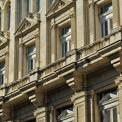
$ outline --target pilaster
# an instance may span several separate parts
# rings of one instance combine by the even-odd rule
[[[87,95],[85,91],[83,91],[75,93],[74,98],[74,108],[75,118],[75,122],[87,122]]]
[[[75,10],[74,8],[74,12],[71,16],[71,38],[72,36],[71,45],[71,50],[75,49],[77,47],[76,36],[76,17]]]
[[[120,22],[121,27],[122,25],[122,0],[119,0],[119,5],[118,10],[119,8],[119,12],[120,18],[119,16]]]
[[[86,2],[88,1],[84,0],[77,0],[76,3],[76,16],[77,14],[76,18],[77,26],[76,25],[77,29],[77,48],[79,48],[85,45],[86,42],[84,41],[87,41],[86,38],[85,34],[86,36],[86,30],[88,29],[86,29],[88,25],[86,17],[87,15],[86,8],[87,10]]]
[[[120,76],[115,80],[117,81],[115,81],[118,87],[118,95],[119,107],[118,105],[119,111],[118,110],[119,113],[119,118],[120,122],[122,122],[122,111],[121,113],[122,109],[122,76]]]
[[[36,49],[36,67],[40,67],[40,38],[39,34],[35,36],[35,41],[36,39],[35,43]]]
[[[90,43],[93,43],[95,40],[95,25],[96,27],[95,22],[95,5],[93,4],[95,4],[92,0],[92,2],[89,6],[89,29],[90,33],[89,31],[90,35]]]
[[[11,34],[10,32],[10,40],[11,40],[9,44],[9,65],[10,63],[9,67],[8,71],[9,69],[9,82],[10,82],[14,81],[16,76],[17,76],[16,71],[16,62],[15,53],[16,55],[15,47],[16,43],[15,39],[15,35],[14,35],[16,28],[16,14],[17,16],[16,8],[16,4],[17,0],[12,0],[11,3],[11,10],[12,8],[11,13],[11,21],[10,26],[11,24],[10,30]]]
[[[56,24],[52,25],[51,30],[51,62],[55,62],[56,60],[56,26],[55,25]]]
[[[45,99],[44,95],[44,91],[43,90],[39,88],[40,89],[37,88],[34,92],[28,93],[29,100],[31,101],[36,108],[35,112],[34,110],[34,115],[36,119],[36,122],[47,122],[47,109],[44,104],[45,104],[44,101],[44,97]]]
[[[19,65],[18,69],[19,67],[18,72],[19,72],[18,76],[19,80],[22,76],[23,68],[23,64],[22,66],[23,62],[23,43],[22,45],[21,41],[19,41],[19,57],[18,55],[19,59]]]
[[[119,13],[119,0],[112,0],[113,10],[113,28],[117,28],[120,24]]]
[[[41,0],[43,1],[40,0],[40,13],[41,11],[40,18],[41,22],[40,29],[40,67],[42,67],[46,66],[47,62],[47,41],[48,43],[47,39],[47,35],[48,37],[47,32],[47,24],[46,15],[45,17],[47,10],[47,0]]]
[[[39,107],[41,108],[36,108],[38,109],[34,112],[34,116],[36,117],[36,122],[47,122],[47,111],[46,107]]]

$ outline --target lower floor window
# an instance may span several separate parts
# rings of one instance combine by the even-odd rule
[[[56,114],[57,112],[57,122],[74,122],[74,114],[73,107],[71,106],[68,106],[64,107],[57,109]]]
[[[0,63],[0,84],[3,84],[4,80],[5,72],[5,64],[4,63]]]
[[[118,99],[116,90],[110,90],[112,91],[105,92],[103,93],[101,98],[99,102],[100,114],[100,122],[118,122],[119,116],[117,111],[118,105]]]

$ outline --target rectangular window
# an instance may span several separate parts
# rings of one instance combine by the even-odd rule
[[[113,28],[113,15],[112,11],[113,7],[112,9],[112,3],[110,3],[102,7],[101,8],[100,18],[101,28],[101,35],[102,37],[106,36],[112,32]]]
[[[61,38],[62,52],[62,57],[66,56],[67,55],[65,54],[71,50],[71,26],[68,26],[61,29]]]
[[[36,49],[34,44],[33,46],[29,47],[28,48],[28,56],[27,54],[28,62],[28,72],[29,72],[35,68],[35,63],[36,53]]]
[[[5,63],[3,62],[1,63],[0,64],[0,84],[3,84],[4,80],[5,72]]]

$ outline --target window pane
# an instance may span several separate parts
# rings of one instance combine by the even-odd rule
[[[108,21],[105,21],[105,36],[108,35]]]

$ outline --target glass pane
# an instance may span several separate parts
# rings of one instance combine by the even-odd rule
[[[108,35],[108,21],[106,19],[105,24],[105,30],[102,31],[105,31],[105,36]]]

